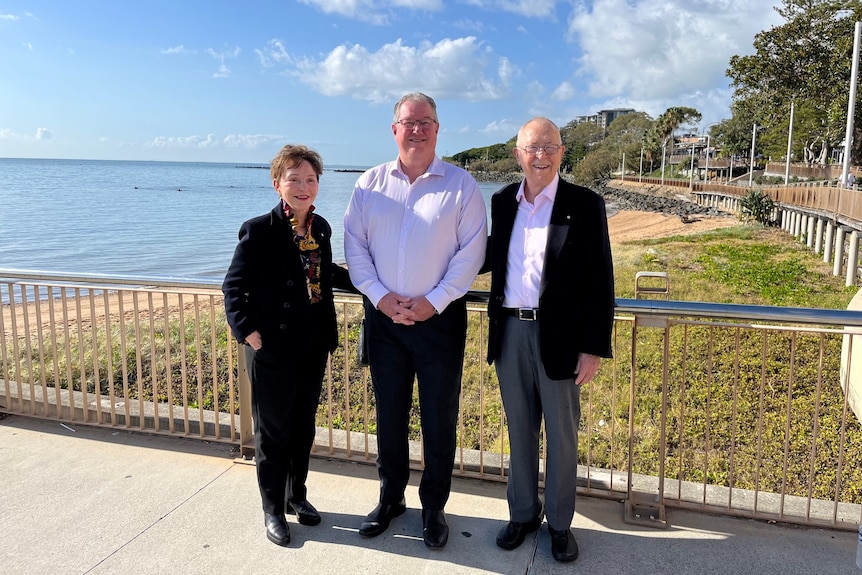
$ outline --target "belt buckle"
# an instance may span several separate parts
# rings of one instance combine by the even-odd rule
[[[518,308],[518,312],[517,316],[519,320],[528,321],[535,321],[537,318],[537,314],[535,308]]]

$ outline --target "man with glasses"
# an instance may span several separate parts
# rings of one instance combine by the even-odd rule
[[[578,558],[578,547],[570,527],[574,516],[578,456],[577,437],[580,413],[580,386],[589,382],[598,371],[602,357],[610,357],[614,302],[613,270],[604,199],[593,191],[562,180],[558,174],[564,150],[559,128],[547,118],[533,118],[520,129],[513,152],[524,174],[523,181],[505,187],[492,196],[491,213],[492,226],[486,263],[492,274],[489,307],[489,339],[487,361],[495,364],[508,424],[510,456],[507,492],[510,520],[497,535],[497,546],[512,550],[522,544],[527,534],[538,530],[546,515],[553,558],[564,563]],[[543,506],[538,493],[539,433],[544,415],[547,460]]]
[[[376,401],[380,493],[378,504],[362,523],[358,532],[370,538],[385,532],[391,520],[405,512],[410,459],[408,433],[415,377],[418,386],[425,468],[419,485],[425,545],[435,550],[445,546],[449,532],[443,510],[449,496],[456,443],[456,426],[466,332],[466,306],[463,298],[480,268],[486,251],[486,209],[476,182],[467,172],[436,157],[436,144],[439,127],[434,99],[420,92],[403,96],[395,106],[391,127],[399,152],[398,159],[370,169],[358,178],[344,218],[345,254],[352,282],[364,295],[369,362]]]

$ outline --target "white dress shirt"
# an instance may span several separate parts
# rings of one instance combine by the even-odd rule
[[[435,157],[426,172],[412,183],[402,171],[398,160],[380,165],[365,172],[357,180],[344,219],[344,251],[352,283],[375,305],[389,292],[409,297],[424,296],[438,312],[442,312],[452,301],[464,295],[470,287],[484,260],[487,230],[486,209],[478,185],[469,172]]]
[[[508,265],[504,290],[503,308],[538,308],[542,275],[544,265],[550,220],[559,180],[558,174],[534,199],[532,205],[525,197],[523,180],[516,196],[518,207],[508,249],[507,261]]]

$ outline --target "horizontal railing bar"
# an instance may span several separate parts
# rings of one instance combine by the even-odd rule
[[[761,321],[830,325],[848,327],[862,327],[862,311],[810,308],[779,307],[760,305],[664,300],[645,300],[626,298],[617,298],[615,312],[639,315],[664,316],[707,317],[723,319],[742,319],[754,322]],[[162,288],[220,290],[222,280],[195,278],[171,278],[151,276],[125,276],[77,273],[79,274],[0,268],[0,283],[10,279],[33,281],[56,281],[92,284],[86,287],[123,286],[146,286],[150,288]],[[467,302],[487,304],[489,293],[485,291],[470,290],[466,296]],[[345,291],[336,290],[337,295],[351,299],[358,297]]]

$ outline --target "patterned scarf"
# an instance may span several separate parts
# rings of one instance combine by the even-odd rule
[[[305,271],[307,287],[311,304],[318,303],[321,299],[321,288],[320,284],[321,270],[321,251],[319,246],[312,234],[312,227],[314,206],[310,207],[306,222],[306,235],[300,235],[297,231],[298,221],[287,203],[283,201],[283,210],[291,225],[294,233],[294,241],[299,250],[301,260]]]

